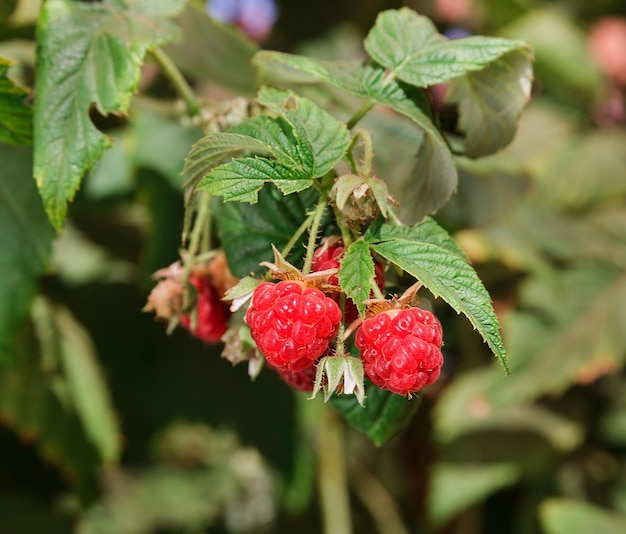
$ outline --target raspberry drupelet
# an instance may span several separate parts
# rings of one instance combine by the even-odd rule
[[[269,364],[281,371],[290,371],[297,372],[307,368],[326,351],[330,340],[336,335],[341,316],[338,304],[318,289],[309,287],[302,281],[282,281],[277,283],[266,282],[259,285],[253,293],[251,304],[246,314],[246,321],[250,327],[251,335]]]
[[[372,382],[382,389],[388,390],[400,395],[409,395],[436,381],[439,376],[443,360],[441,351],[442,339],[442,328],[437,318],[428,311],[413,307],[409,308],[386,310],[365,320],[357,332],[355,343],[360,350],[365,373]]]

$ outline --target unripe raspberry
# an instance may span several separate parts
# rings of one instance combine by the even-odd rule
[[[315,272],[339,268],[340,264],[340,258],[344,251],[344,246],[340,245],[320,246],[314,253],[311,269]],[[351,300],[346,298],[344,307],[345,323],[352,323],[358,316],[358,311],[355,305]],[[384,267],[380,262],[376,261],[374,263],[376,285],[383,291],[385,286],[384,273]],[[338,286],[339,282],[337,275],[333,275],[327,280],[330,284]],[[329,296],[339,304],[340,298],[340,294],[334,293]]]
[[[300,371],[308,367],[325,352],[331,339],[336,335],[338,325],[341,320],[341,312],[337,304],[318,289],[309,287],[302,281],[282,281],[275,284],[267,282],[258,286],[253,293],[251,304],[246,315],[246,321],[250,327],[251,335],[269,364],[281,370]]]
[[[369,379],[380,388],[401,395],[409,395],[436,381],[439,376],[443,360],[441,351],[442,339],[442,328],[437,318],[428,311],[417,308],[387,310],[365,320],[357,332],[355,342],[360,350],[365,372]]]
[[[197,298],[195,324],[192,329],[193,322],[190,315],[181,315],[179,319],[179,324],[188,330],[195,336],[207,343],[218,343],[227,329],[227,323],[231,313],[227,305],[220,299],[216,289],[212,286],[207,278],[203,278],[191,276],[189,280],[198,289]]]

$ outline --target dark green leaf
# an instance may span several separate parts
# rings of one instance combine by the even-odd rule
[[[252,97],[256,90],[256,72],[250,61],[259,46],[244,37],[242,33],[230,25],[219,22],[208,15],[203,6],[190,1],[186,8],[175,20],[183,32],[183,38],[181,42],[166,45],[165,50],[180,68],[195,79],[216,82]]]
[[[377,446],[381,446],[407,426],[419,405],[419,398],[408,399],[380,389],[367,381],[366,390],[365,407],[360,406],[355,396],[340,395],[331,397],[330,403],[340,412],[348,423],[358,430],[366,434]]]
[[[515,50],[502,56],[491,63],[483,70],[472,72],[452,80],[449,85],[446,96],[446,101],[459,103],[459,128],[464,134],[464,153],[470,157],[478,157],[488,155],[496,152],[510,143],[516,133],[517,123],[522,110],[530,98],[532,78],[532,55],[527,47]]]
[[[35,288],[36,279],[46,268],[50,254],[53,231],[45,215],[32,176],[32,154],[31,149],[0,144],[0,164],[2,168],[2,178],[0,182],[0,247],[2,251],[0,255],[0,322],[0,362],[10,360],[12,355],[13,340],[21,320],[27,316],[30,304]]]
[[[389,10],[379,14],[376,23],[365,40],[365,47],[368,54],[385,68],[390,69],[389,78],[395,77],[412,85],[424,87],[447,81],[471,71],[481,70],[490,63],[507,53],[526,46],[523,42],[501,38],[485,37],[469,37],[449,41],[438,33],[433,23],[428,19],[407,8],[396,10]]]
[[[366,236],[374,251],[422,282],[436,297],[440,296],[459,313],[463,313],[482,336],[508,372],[508,365],[499,330],[499,324],[491,303],[491,298],[475,271],[469,264],[463,253],[449,234],[433,220],[428,218],[423,223],[411,228],[382,225],[372,229]]]
[[[136,0],[127,6],[111,0],[97,3],[80,3],[67,0],[49,0],[43,5],[39,20],[38,37],[39,50],[36,71],[36,100],[34,122],[35,156],[34,172],[49,218],[57,229],[62,227],[68,203],[74,196],[84,173],[91,170],[106,148],[110,146],[110,140],[95,127],[88,114],[93,106],[100,114],[125,113],[139,81],[141,63],[147,50],[178,36],[178,29],[164,18],[182,7],[184,0],[166,1]]]
[[[15,144],[28,144],[32,143],[32,109],[27,103],[28,91],[18,86],[8,78],[8,70],[13,62],[0,57],[0,142]]]
[[[457,185],[457,175],[450,151],[441,135],[428,116],[395,80],[385,78],[385,69],[372,66],[363,66],[360,61],[342,62],[324,62],[305,57],[274,52],[260,51],[255,57],[255,62],[269,70],[286,67],[297,73],[304,73],[348,92],[353,95],[390,108],[413,122],[419,129],[411,140],[416,147],[416,163],[410,178],[401,182],[390,181],[391,192],[401,203],[402,217],[408,223],[419,222],[425,215],[435,212],[449,200]]]
[[[223,204],[219,208],[219,235],[231,269],[236,276],[241,277],[253,272],[257,273],[265,269],[259,266],[260,262],[273,260],[272,243],[280,250],[286,245],[306,217],[307,213],[317,202],[317,195],[314,190],[310,189],[294,195],[284,196],[274,187],[270,185],[260,190],[258,204],[247,205],[236,203]],[[305,249],[297,245],[286,259],[296,265],[300,264]]]
[[[338,276],[340,285],[347,295],[355,304],[361,317],[365,311],[365,305],[364,301],[370,298],[371,289],[374,279],[375,274],[374,269],[374,262],[369,249],[369,244],[363,240],[359,240],[352,243],[345,252],[345,256],[341,259],[340,270]]]
[[[330,171],[336,163],[342,159],[350,143],[349,133],[345,126],[339,122],[311,101],[287,91],[281,91],[264,87],[259,93],[257,99],[260,103],[281,116],[292,126],[303,162],[309,163],[308,170],[311,178],[321,177]],[[310,153],[311,161],[307,162],[307,157]]]

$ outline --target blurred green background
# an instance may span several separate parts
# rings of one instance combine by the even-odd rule
[[[222,41],[200,5],[178,20],[185,29],[185,42],[167,48],[202,95],[216,102],[254,93],[254,72],[247,62],[257,46],[326,58],[359,57],[362,39],[381,10],[406,5],[432,18],[442,32],[501,35],[531,43],[536,57],[533,99],[524,112],[515,141],[500,154],[475,161],[459,159],[459,192],[435,218],[459,240],[494,299],[509,354],[512,374],[506,378],[475,331],[442,302],[432,302],[445,330],[443,379],[422,393],[420,407],[406,431],[379,449],[350,426],[344,429],[354,530],[359,533],[531,534],[626,533],[626,15],[624,0],[441,0],[423,1],[341,0],[310,2],[281,0],[277,22],[262,43]],[[177,260],[183,217],[180,170],[186,153],[201,132],[179,120],[170,87],[150,63],[129,119],[99,118],[99,126],[115,138],[115,147],[105,154],[71,206],[68,226],[54,242],[51,263],[41,278],[30,322],[19,325],[12,363],[0,368],[0,533],[165,533],[236,532],[317,533],[322,531],[316,487],[315,440],[321,405],[291,390],[269,369],[251,383],[245,366],[232,367],[219,353],[179,330],[168,336],[163,326],[141,310],[153,283],[150,273]],[[0,0],[0,55],[19,62],[11,71],[14,78],[32,87],[38,1]],[[72,405],[81,394],[104,394],[123,435],[121,463],[103,467],[90,437],[106,428],[82,428],[81,409]],[[376,174],[402,182],[395,154],[405,149],[401,120],[374,115]],[[66,364],[76,369],[78,380],[66,379],[45,358],[59,338],[69,345]],[[20,149],[0,144],[1,173],[24,173]]]

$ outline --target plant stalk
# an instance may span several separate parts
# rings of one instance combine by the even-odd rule
[[[314,253],[317,241],[317,237],[322,218],[327,206],[328,199],[327,194],[321,192],[318,203],[315,209],[312,223],[309,232],[309,236],[306,255],[303,270],[303,274],[306,275],[310,273]]]
[[[349,130],[353,128],[374,106],[374,101],[368,100],[361,106],[347,122],[347,127]]]
[[[184,101],[187,108],[187,112],[190,117],[194,117],[200,113],[200,106],[192,89],[178,68],[163,50],[159,48],[151,49],[151,54],[160,66],[164,73],[169,79],[179,95]]]
[[[352,527],[351,514],[347,481],[347,472],[343,442],[343,427],[341,419],[331,406],[325,405],[318,429],[317,449],[318,461],[318,484],[323,522],[323,533],[328,534],[352,534]]]

